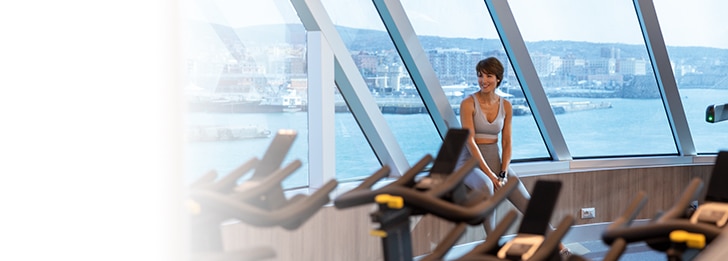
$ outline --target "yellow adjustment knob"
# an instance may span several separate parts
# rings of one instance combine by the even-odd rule
[[[370,235],[380,237],[382,238],[387,237],[387,232],[382,230],[371,230],[370,233]]]
[[[404,204],[403,198],[399,196],[394,196],[387,194],[380,194],[375,197],[375,202],[381,204],[386,204],[390,208],[398,209],[403,208]]]
[[[381,204],[387,203],[387,202],[392,196],[389,194],[380,194],[375,196],[375,202]]]
[[[684,242],[689,247],[695,249],[701,249],[705,247],[706,241],[704,234],[694,233],[690,233],[686,231],[682,230],[678,230],[670,232],[670,241],[680,243]]]
[[[195,215],[197,215],[201,213],[201,208],[200,204],[193,200],[187,200],[185,203],[186,206],[190,214]]]

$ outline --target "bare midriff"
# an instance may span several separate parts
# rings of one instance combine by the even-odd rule
[[[498,142],[498,139],[482,138],[475,138],[476,145],[477,144],[493,144]]]

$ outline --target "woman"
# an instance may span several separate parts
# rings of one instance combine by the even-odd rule
[[[460,116],[462,127],[470,130],[470,137],[467,143],[468,150],[463,152],[470,154],[460,157],[462,163],[472,156],[479,159],[478,167],[466,177],[464,182],[470,189],[481,190],[491,195],[504,184],[505,179],[519,179],[515,172],[509,167],[512,155],[512,104],[494,92],[503,79],[504,67],[496,57],[489,57],[477,63],[476,69],[480,91],[470,95],[461,102],[460,109]],[[521,213],[525,212],[530,197],[529,192],[520,181],[518,188],[509,195],[508,199]],[[495,225],[495,212],[483,223],[488,235]],[[571,255],[568,249],[561,245],[561,256]],[[501,138],[501,148],[498,147],[499,133]]]

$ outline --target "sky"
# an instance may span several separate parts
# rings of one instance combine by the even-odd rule
[[[637,44],[644,44],[632,0],[545,0],[541,1],[523,0],[508,1],[525,41],[558,40]],[[728,0],[701,0],[689,1],[667,0],[653,0],[666,43],[671,46],[704,46],[722,48],[728,48],[728,27],[722,26],[728,23],[728,17],[721,12],[728,9]],[[488,13],[483,0],[402,0],[402,5],[418,35],[434,35],[448,37],[487,38],[497,38],[497,34]],[[227,24],[238,27],[262,24],[291,23],[300,23],[292,6],[288,0],[259,1],[255,0],[216,0],[212,1],[184,0],[190,2],[211,2],[217,4],[217,16],[225,18]],[[379,30],[384,30],[384,26],[378,17],[371,0],[342,1],[338,0],[320,0],[336,25]],[[198,9],[186,9],[191,17],[210,17],[199,12],[204,4],[191,4]]]

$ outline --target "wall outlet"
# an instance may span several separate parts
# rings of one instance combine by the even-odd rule
[[[582,208],[581,211],[581,219],[592,219],[596,217],[596,215],[595,208]]]

